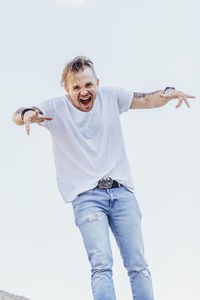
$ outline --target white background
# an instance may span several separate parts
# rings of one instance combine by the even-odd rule
[[[131,164],[137,195],[143,214],[142,222],[146,256],[150,266],[153,280],[155,299],[162,300],[199,300],[199,274],[200,262],[199,257],[200,247],[199,236],[200,164],[199,153],[200,149],[199,118],[200,107],[199,96],[200,60],[199,15],[200,5],[198,0],[139,1],[93,0],[33,0],[8,0],[1,3],[0,16],[1,44],[0,67],[1,77],[1,137],[0,242],[0,289],[4,290],[36,300],[93,300],[90,285],[90,267],[78,228],[75,226],[71,204],[66,205],[58,192],[50,136],[47,130],[36,125],[31,126],[30,136],[26,135],[24,127],[16,126],[12,121],[12,115],[16,109],[22,106],[28,107],[53,96],[63,95],[64,91],[60,86],[61,73],[66,62],[78,55],[84,55],[92,58],[101,85],[114,85],[141,92],[149,92],[169,86],[173,86],[182,91],[196,96],[189,109],[183,104],[179,109],[175,109],[176,100],[161,108],[152,110],[132,110],[122,116],[122,125],[129,159]],[[125,270],[115,242],[111,234],[114,263],[113,271],[117,300],[131,299],[129,280]]]

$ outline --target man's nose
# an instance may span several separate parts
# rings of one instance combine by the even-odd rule
[[[81,91],[81,95],[84,95],[82,96],[87,95],[87,90],[84,88],[82,88]]]

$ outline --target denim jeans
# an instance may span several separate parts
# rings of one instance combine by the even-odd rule
[[[76,224],[80,230],[87,253],[89,261],[91,265],[91,283],[94,300],[116,300],[116,298],[112,276],[112,269],[113,261],[110,241],[109,236],[109,225],[118,245],[123,262],[130,280],[131,289],[134,300],[153,300],[153,290],[152,286],[151,275],[148,269],[148,265],[144,257],[144,251],[141,227],[141,212],[136,198],[133,192],[129,191],[124,185],[119,188],[115,188],[103,190],[99,188],[95,188],[80,194],[72,203],[74,214]]]

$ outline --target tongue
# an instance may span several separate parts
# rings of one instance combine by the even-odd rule
[[[87,104],[91,101],[89,100],[84,100],[82,103],[86,105]]]

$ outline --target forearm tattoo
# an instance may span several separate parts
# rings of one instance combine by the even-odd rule
[[[148,95],[153,95],[157,93],[162,93],[165,91],[161,90],[159,90],[149,93],[135,93],[134,91],[133,97],[137,99],[142,98],[143,98]]]

